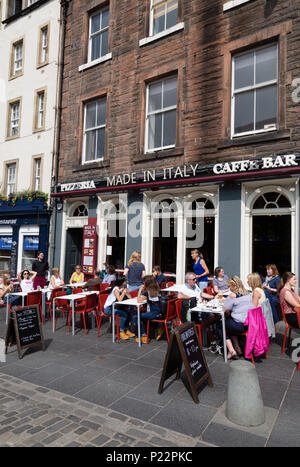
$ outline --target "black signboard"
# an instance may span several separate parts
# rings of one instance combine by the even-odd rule
[[[19,307],[14,307],[12,310],[12,315],[8,323],[5,342],[6,348],[6,354],[7,352],[7,347],[10,346],[17,345],[19,358],[22,359],[22,350],[33,347],[38,345],[42,345],[42,349],[45,350],[40,318],[39,311],[39,307],[34,305],[35,306]]]
[[[166,380],[176,373],[176,378],[179,379],[181,374],[182,362],[184,365],[188,384],[190,388],[193,399],[196,403],[199,403],[197,389],[207,380],[209,385],[213,386],[211,377],[204,354],[202,350],[196,329],[193,323],[186,323],[176,328],[171,333],[164,365],[158,392],[162,393],[165,380]]]

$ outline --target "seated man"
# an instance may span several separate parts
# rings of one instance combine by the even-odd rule
[[[167,278],[165,276],[162,272],[160,266],[154,266],[153,269],[153,275],[156,279],[157,282],[160,287],[163,282],[167,282]]]
[[[102,282],[101,276],[101,272],[100,270],[96,270],[94,276],[94,278],[90,279],[83,285],[83,289],[87,289],[92,292],[94,284],[95,285],[103,283]]]

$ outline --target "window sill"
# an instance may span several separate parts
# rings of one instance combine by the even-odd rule
[[[80,72],[93,67],[99,64],[107,61],[112,59],[112,53],[108,53],[108,54],[95,60],[79,66],[78,71]]]
[[[139,46],[141,47],[160,39],[170,35],[176,32],[184,29],[184,22],[181,22],[170,28],[152,36],[147,37],[140,40],[139,42]]]
[[[9,81],[11,81],[16,79],[24,75],[24,72],[22,71],[17,73],[16,73],[12,75],[9,77]]]
[[[217,150],[240,146],[246,145],[262,143],[267,142],[272,142],[277,140],[286,139],[290,139],[291,135],[291,130],[278,130],[276,131],[269,132],[266,134],[261,134],[241,137],[225,140],[220,141]]]
[[[184,155],[184,148],[174,148],[170,149],[162,150],[150,153],[143,153],[139,155],[134,157],[133,160],[134,163],[138,163],[148,161],[156,160],[164,158],[176,157],[178,156],[179,157]]]
[[[110,167],[110,161],[108,160],[104,160],[94,163],[93,161],[92,163],[82,164],[75,167],[73,167],[72,171],[74,172],[78,172],[91,170],[94,169],[94,170],[101,169],[105,168]]]
[[[223,11],[225,12],[232,9],[242,5],[249,2],[251,0],[233,0],[226,2],[223,6]]]

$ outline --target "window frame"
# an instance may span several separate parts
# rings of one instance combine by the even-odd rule
[[[17,192],[17,187],[18,167],[18,161],[16,160],[13,160],[5,162],[5,178],[4,191],[6,196],[8,197],[13,194]],[[13,165],[15,168],[14,188],[14,191],[10,192],[9,192],[8,188],[11,183],[9,181],[9,170]]]
[[[8,101],[7,106],[7,121],[6,136],[6,140],[8,140],[15,139],[20,137],[21,127],[22,104],[22,97],[19,97]],[[18,103],[19,105],[18,126],[17,125],[18,131],[18,133],[14,135],[11,134],[12,126],[12,107]]]
[[[82,144],[82,155],[81,164],[86,166],[88,164],[98,163],[99,162],[104,161],[105,157],[106,147],[106,131],[107,125],[108,97],[106,93],[90,100],[83,102],[83,121]],[[99,130],[104,128],[104,150],[103,157],[94,159],[86,162],[86,134],[90,131],[95,131]],[[86,114],[88,105],[93,103],[105,99],[106,105],[105,125],[101,125],[96,127],[90,128],[86,131]]]
[[[33,128],[33,133],[44,131],[46,126],[46,119],[47,97],[47,88],[45,87],[39,89],[35,91],[34,104]],[[41,112],[39,106],[40,100],[40,96],[43,95],[43,119],[42,124],[43,125],[39,126],[39,116]]]
[[[88,25],[88,46],[87,63],[89,64],[97,61],[102,59],[108,55],[109,53],[110,43],[109,39],[110,19],[110,5],[106,4],[94,11],[89,14]],[[96,36],[97,35],[102,35],[104,31],[108,31],[108,47],[106,53],[103,55],[101,55],[101,45],[100,48],[100,56],[96,58],[92,59],[92,38]],[[108,26],[92,34],[91,32],[92,18],[97,15],[101,14],[101,24],[102,22],[102,15],[105,10],[108,10],[109,13]],[[99,43],[102,44],[102,41]]]
[[[43,175],[43,159],[44,155],[42,154],[37,154],[32,157],[32,168],[31,175],[32,173],[31,180],[31,187],[33,191],[41,191]],[[40,167],[39,184],[39,188],[36,188],[36,182],[37,178],[36,175],[37,161],[40,161]]]
[[[49,64],[49,57],[50,37],[50,22],[46,23],[39,27],[38,38],[38,43],[37,64],[37,68],[39,68],[45,66]],[[43,33],[46,29],[47,33],[47,42],[45,59],[46,60],[42,61],[43,47]]]
[[[242,52],[238,53],[232,55],[231,66],[231,139],[238,138],[245,136],[253,136],[270,132],[278,131],[279,127],[279,43],[276,41],[256,47],[250,48]],[[274,127],[269,129],[252,130],[247,132],[235,133],[235,96],[251,91],[254,91],[255,96],[257,90],[270,87],[276,85],[277,89],[277,102],[276,123]],[[261,50],[270,48],[276,46],[276,55],[277,75],[275,80],[270,80],[263,83],[253,85],[242,88],[236,91],[234,87],[235,85],[235,63],[237,58],[252,52],[256,53]],[[256,123],[256,100],[254,100],[254,128]],[[255,72],[255,62],[254,64],[254,74]]]
[[[180,1],[178,0],[177,1],[177,10],[178,11],[177,18],[177,23],[169,28],[166,27],[163,29],[164,30],[157,33],[154,33],[154,9],[157,5],[154,6],[153,1],[154,0],[151,0],[150,3],[150,15],[149,36],[152,37],[158,34],[161,34],[176,26],[179,22],[179,14],[180,4],[179,6]],[[166,7],[167,5],[167,0],[161,0],[161,3],[165,3]],[[164,14],[165,20],[165,27],[166,25],[166,17],[167,19],[166,8],[165,11],[165,16]]]
[[[147,154],[155,152],[160,151],[171,149],[176,147],[177,136],[178,100],[178,73],[163,77],[157,80],[146,83],[146,107],[145,130],[145,134],[144,153]],[[161,114],[175,110],[176,115],[175,144],[153,148],[149,148],[149,130],[150,118],[152,115]],[[162,110],[156,111],[149,113],[149,89],[151,85],[166,81],[175,77],[177,81],[176,90],[176,106],[167,107]],[[163,140],[163,124],[162,126],[162,142]]]
[[[25,41],[24,36],[14,40],[11,44],[10,60],[9,73],[9,80],[15,79],[23,75],[24,73],[24,60],[25,56],[24,52],[25,48]],[[15,68],[16,58],[16,47],[21,44],[22,46],[22,54],[21,58],[22,64],[21,68],[16,70]]]

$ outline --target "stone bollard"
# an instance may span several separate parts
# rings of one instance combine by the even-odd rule
[[[256,370],[254,364],[240,360],[231,362],[229,366],[229,373],[227,395],[227,402],[226,415],[229,420],[238,425],[249,427],[262,425],[265,421],[265,412],[260,387]]]
[[[5,345],[5,341],[4,339],[0,339],[0,362],[2,363],[6,363]]]

